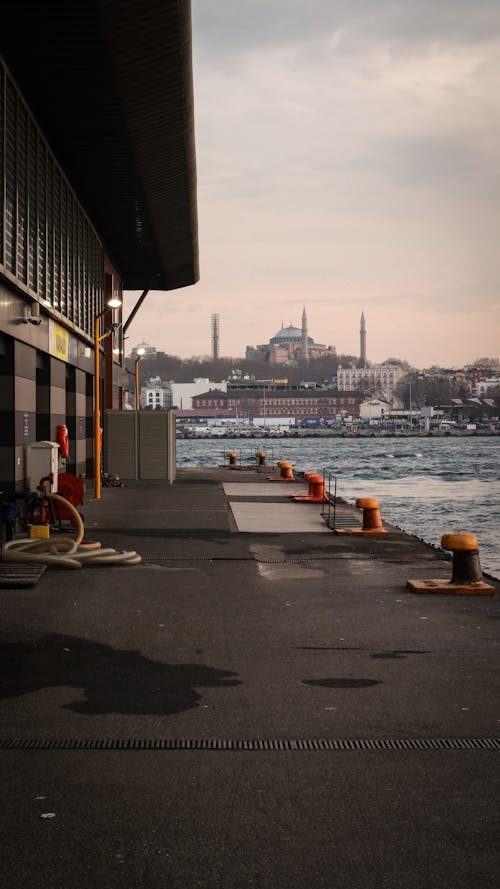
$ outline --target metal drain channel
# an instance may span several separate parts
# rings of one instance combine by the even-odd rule
[[[279,751],[414,751],[495,750],[500,750],[500,738],[434,738],[384,739],[250,739],[174,739],[170,738],[148,739],[109,739],[13,738],[0,739],[0,750],[186,750]]]
[[[213,562],[222,561],[241,562],[246,561],[264,564],[307,564],[318,561],[338,561],[338,556],[312,556],[305,558],[297,558],[265,559],[252,556],[222,556],[218,555],[193,557],[154,555],[141,553],[142,560],[149,562],[157,562],[161,561],[172,562]],[[368,557],[361,555],[356,561],[364,561],[368,562],[373,561]]]

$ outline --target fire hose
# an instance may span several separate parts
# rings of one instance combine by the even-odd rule
[[[77,533],[76,539],[71,540],[67,538],[59,540],[21,539],[10,541],[2,545],[2,558],[3,562],[20,563],[42,563],[48,566],[63,567],[78,569],[85,565],[97,566],[126,564],[131,565],[141,563],[141,557],[134,551],[123,552],[110,548],[102,548],[100,542],[84,542],[84,527],[82,519],[75,507],[65,498],[53,493],[47,493],[46,497],[58,502],[70,511],[75,521]]]

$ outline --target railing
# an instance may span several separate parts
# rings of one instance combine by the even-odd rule
[[[325,468],[323,471],[323,477],[324,489],[327,495],[328,499],[324,509],[321,514],[326,523],[331,530],[335,530],[336,526],[336,512],[337,490],[337,477],[329,470]],[[332,485],[333,487],[333,499],[332,496]]]

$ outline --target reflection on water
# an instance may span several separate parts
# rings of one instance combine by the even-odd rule
[[[255,451],[263,449],[268,455],[268,460],[290,459],[296,471],[327,470],[337,477],[337,494],[352,503],[357,496],[375,496],[380,500],[383,519],[434,544],[439,544],[442,534],[449,531],[471,531],[477,534],[481,548],[481,564],[486,571],[500,578],[500,549],[498,543],[500,488],[500,440],[494,437],[486,438],[469,438],[351,439],[280,439],[226,440],[181,440],[177,442],[178,466],[213,466],[223,462],[225,450],[236,450],[240,463],[253,463]]]

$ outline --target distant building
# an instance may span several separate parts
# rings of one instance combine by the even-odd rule
[[[161,381],[160,377],[153,377],[146,381],[145,385],[140,388],[140,405],[142,409],[148,408],[166,410],[172,406],[172,395],[169,383]]]
[[[378,399],[372,399],[361,403],[359,407],[359,414],[360,418],[365,420],[380,419],[386,417],[390,414],[393,405]]]
[[[381,365],[377,366],[345,369],[340,366],[337,371],[337,387],[338,391],[362,390],[365,396],[368,394],[380,397],[392,404],[395,394],[395,388],[398,381],[403,375],[403,371],[399,366],[391,365]]]
[[[282,326],[280,330],[270,339],[268,343],[255,346],[247,346],[246,351],[247,360],[263,359],[272,364],[286,364],[300,359],[306,361],[330,354],[337,354],[334,347],[316,343],[308,334],[306,310],[304,306],[301,328],[295,327],[291,323],[286,327]]]
[[[237,417],[258,417],[271,418],[284,417],[299,420],[309,418],[328,419],[347,414],[351,416],[359,416],[359,405],[364,397],[358,392],[339,392],[329,389],[291,389],[285,390],[264,388],[260,390],[231,390],[226,393],[212,390],[193,397],[192,402],[193,409],[206,408],[227,411]]]
[[[149,344],[145,342],[142,342],[133,347],[130,357],[134,358],[134,359],[138,357],[139,350],[145,350],[139,354],[144,358],[152,358],[157,357],[158,353],[156,347]]]
[[[206,378],[195,378],[191,383],[178,383],[170,382],[169,384],[171,395],[171,405],[181,410],[188,410],[192,409],[194,396],[204,393],[209,389],[224,393],[228,390],[226,382],[215,383]]]
[[[493,376],[486,379],[477,382],[475,388],[475,395],[479,397],[483,397],[487,395],[489,391],[493,389],[500,388],[500,376]]]

